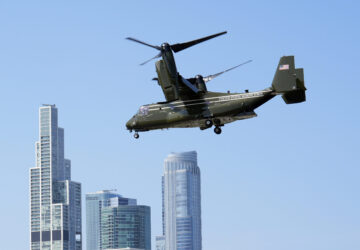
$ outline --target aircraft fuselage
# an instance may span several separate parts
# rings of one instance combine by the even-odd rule
[[[271,89],[265,89],[265,90],[247,93],[226,93],[208,92],[199,98],[190,100],[179,100],[168,102],[144,105],[140,107],[139,112],[130,119],[126,125],[128,130],[141,131],[145,131],[168,128],[178,128],[199,127],[202,129],[212,127],[205,123],[210,120],[215,125],[220,126],[238,120],[251,118],[256,116],[254,110],[258,107],[274,97],[277,94]]]

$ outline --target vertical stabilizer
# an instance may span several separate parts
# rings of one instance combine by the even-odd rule
[[[296,69],[295,67],[294,56],[283,56],[280,60],[272,83],[272,87],[274,91],[278,94],[282,94],[282,97],[287,104],[303,102],[307,99],[305,93],[306,89],[304,83],[304,73],[302,68]]]

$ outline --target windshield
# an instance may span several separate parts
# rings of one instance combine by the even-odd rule
[[[139,108],[138,115],[147,115],[149,111],[149,108],[146,106],[142,106]]]

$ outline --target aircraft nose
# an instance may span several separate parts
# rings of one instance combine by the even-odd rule
[[[137,122],[135,117],[132,117],[126,124],[127,129],[132,129],[136,126]]]

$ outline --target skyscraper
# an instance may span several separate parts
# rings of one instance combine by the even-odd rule
[[[163,230],[164,238],[160,237],[157,238],[157,245],[160,249],[163,244],[163,240],[165,237],[165,250],[202,250],[201,221],[201,202],[200,179],[200,170],[197,164],[197,153],[194,151],[181,153],[172,153],[165,159],[164,166],[164,174],[162,178],[163,208]]]
[[[134,199],[125,198],[118,194],[114,193],[110,190],[104,190],[93,193],[86,194],[86,242],[87,250],[97,250],[101,249],[101,241],[102,243],[101,234],[101,212],[103,208],[111,206],[111,203],[113,206],[120,205],[136,205],[136,200]]]
[[[120,195],[107,190],[86,194],[86,216],[87,238],[87,250],[116,249],[121,249],[126,248],[147,250],[151,250],[151,236],[150,207],[137,205],[136,199],[125,198]]]
[[[165,236],[163,235],[161,236],[156,236],[156,250],[163,250],[167,249],[165,247]]]
[[[36,166],[30,169],[30,212],[31,250],[82,250],[81,212],[81,184],[76,182],[71,181],[71,164],[70,160],[64,158],[64,130],[58,127],[58,111],[55,105],[44,105],[39,110],[40,114],[39,121],[40,125],[39,134],[39,141],[35,143],[36,157]]]
[[[117,206],[111,206],[104,208],[101,213],[101,236],[102,240],[100,249],[105,249],[134,248],[146,250],[151,250],[151,239],[150,208],[149,206],[135,205],[119,205]]]

